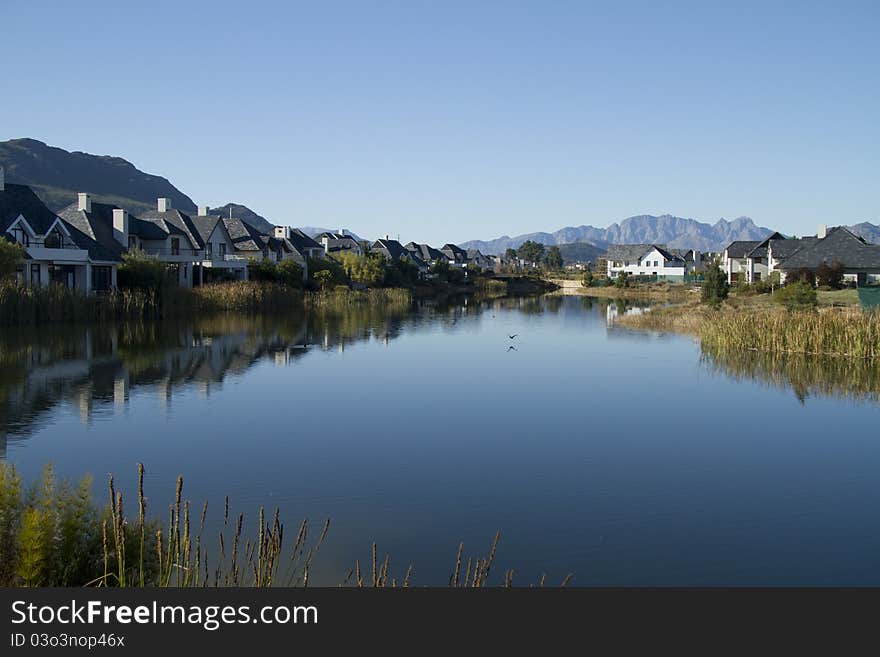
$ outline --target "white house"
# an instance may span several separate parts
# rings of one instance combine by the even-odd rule
[[[663,245],[647,244],[634,244],[630,245],[610,245],[607,254],[607,277],[616,278],[621,272],[625,272],[630,276],[638,276],[655,277],[676,280],[683,280],[688,268],[684,258],[669,251]]]
[[[67,222],[44,205],[30,188],[25,185],[6,183],[4,170],[0,166],[0,238],[20,244],[25,249],[25,259],[17,268],[16,276],[20,283],[35,286],[46,286],[52,283],[89,293],[111,290],[116,284],[116,271],[120,260],[121,245],[110,239],[111,245],[103,237],[100,241],[90,234]]]

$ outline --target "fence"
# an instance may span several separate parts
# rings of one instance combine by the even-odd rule
[[[865,309],[873,309],[880,308],[880,287],[869,286],[871,287],[859,287],[857,291],[861,307]]]

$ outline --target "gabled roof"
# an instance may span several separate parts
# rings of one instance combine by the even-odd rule
[[[307,249],[323,249],[323,246],[311,238],[299,229],[291,229],[289,240],[292,245],[301,255],[305,255]]]
[[[456,260],[463,260],[467,259],[467,252],[463,249],[453,244],[448,243],[443,245],[440,250],[446,255],[452,257]]]
[[[467,249],[466,254],[468,259],[471,260],[478,258],[486,258],[478,249]]]
[[[210,237],[216,228],[221,219],[220,215],[198,215],[194,216],[189,216],[197,232],[203,243],[207,243]]]
[[[155,210],[140,214],[139,217],[142,221],[151,223],[163,230],[166,234],[181,235],[187,238],[195,251],[204,248],[204,243],[200,236],[191,218],[184,213],[176,209],[172,209],[164,212],[160,212]]]
[[[119,260],[126,247],[116,240],[113,231],[113,212],[118,206],[94,202],[91,203],[91,211],[87,212],[78,209],[78,203],[75,202],[59,211],[59,215],[68,225],[73,227],[83,236],[97,243],[101,248],[92,247],[89,251],[91,258],[93,250],[95,256],[103,256],[96,259],[109,260]],[[72,239],[78,244],[77,239],[72,232]],[[129,216],[129,226],[133,218]]]
[[[614,244],[609,246],[606,256],[608,260],[621,261],[627,262],[639,260],[646,254],[654,249],[665,248],[665,245],[643,244]]]
[[[814,269],[824,263],[840,262],[846,269],[880,269],[880,245],[870,244],[844,227],[838,227],[829,229],[825,238],[817,239],[811,244],[799,250],[784,261],[781,266],[785,270]]]
[[[424,261],[428,262],[440,259],[444,257],[444,254],[439,250],[434,248],[427,244],[418,244],[414,242],[410,242],[404,247],[411,253],[415,253]]]
[[[747,258],[749,253],[761,244],[761,241],[734,241],[726,247],[728,258]]]
[[[771,239],[769,243],[769,247],[774,259],[782,261],[802,249],[815,243],[818,237],[804,237],[797,239]]]
[[[267,243],[263,238],[269,238],[262,234],[255,228],[238,218],[223,218],[222,221],[236,250],[252,252],[262,252]]]
[[[6,182],[4,191],[0,191],[0,234],[5,233],[7,229],[20,215],[24,217],[30,227],[34,230],[37,235],[45,235],[57,219],[57,215],[44,205],[32,190],[26,185],[15,184]]]
[[[410,252],[401,245],[399,241],[388,239],[380,239],[375,242],[372,247],[373,249],[385,251],[390,258],[397,259],[403,256],[409,256]]]

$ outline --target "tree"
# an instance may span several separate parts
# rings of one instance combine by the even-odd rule
[[[564,261],[558,246],[551,246],[546,255],[545,260],[546,268],[551,271],[560,271],[563,267]]]
[[[276,268],[278,282],[289,287],[300,288],[303,286],[303,269],[299,263],[291,259],[286,259],[279,263]]]
[[[17,267],[21,262],[24,256],[24,250],[21,245],[8,241],[0,236],[0,279],[14,275]]]
[[[313,278],[322,290],[326,290],[333,282],[333,274],[329,269],[324,269],[314,273]]]
[[[517,251],[512,248],[507,248],[503,257],[507,260],[516,260],[518,257]]]
[[[701,293],[701,301],[715,307],[719,305],[727,298],[729,291],[729,287],[724,274],[717,263],[712,263],[707,270],[705,275]]]
[[[343,252],[337,255],[342,264],[343,268],[352,281],[359,283],[368,287],[375,287],[381,285],[384,279],[385,274],[384,259],[379,255],[375,254],[360,256],[352,252]]]
[[[818,266],[815,273],[816,283],[820,286],[829,287],[833,289],[841,289],[844,277],[844,265],[838,261],[833,261],[830,265],[824,262]]]
[[[524,260],[532,262],[539,262],[543,259],[545,248],[543,244],[528,240],[522,244],[517,251],[517,256]]]
[[[582,283],[583,287],[591,287],[593,280],[593,273],[588,270],[586,270],[583,275]]]
[[[450,266],[448,260],[442,258],[437,260],[436,260],[430,270],[432,274],[436,275],[437,279],[446,282],[450,280]]]
[[[629,281],[628,282],[629,276],[628,272],[624,271],[620,271],[615,281],[615,286],[620,289],[628,287]]]

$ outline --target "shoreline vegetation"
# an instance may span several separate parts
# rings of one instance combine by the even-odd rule
[[[278,507],[270,513],[260,506],[256,526],[247,532],[245,515],[230,515],[229,498],[225,499],[222,526],[213,555],[207,547],[206,533],[208,502],[197,507],[183,497],[183,478],[179,476],[166,524],[150,517],[144,486],[144,465],[138,464],[136,504],[127,502],[110,474],[107,486],[109,504],[100,509],[91,499],[92,478],[87,474],[78,484],[57,480],[52,465],[47,465],[39,482],[26,489],[14,465],[0,462],[0,586],[9,587],[218,587],[308,587],[314,562],[328,535],[331,520],[327,519],[315,536],[307,520],[300,521],[292,546],[285,543],[285,530]],[[449,587],[513,586],[514,570],[508,569],[489,584],[501,535],[497,531],[487,554],[465,555],[463,542],[458,544],[448,582]],[[375,541],[366,560],[357,560],[339,585],[355,587],[408,587],[415,581],[413,563],[395,572],[389,555],[380,556]],[[573,579],[571,572],[560,583],[564,587]],[[544,575],[534,584],[545,586]],[[136,515],[129,516],[127,511],[136,509]]]
[[[497,298],[509,295],[539,294],[554,288],[539,279],[525,278],[507,281],[481,277],[469,284],[457,284],[434,281],[405,287],[382,287],[354,289],[342,284],[315,290],[308,290],[273,281],[237,281],[214,283],[192,288],[183,288],[172,285],[122,288],[100,295],[88,295],[56,285],[36,288],[9,281],[0,281],[0,326],[26,326],[60,322],[79,323],[109,322],[123,320],[158,320],[182,318],[199,314],[207,315],[228,312],[284,312],[300,308],[341,309],[348,307],[368,305],[401,307],[410,305],[413,299],[443,298],[461,294],[473,294],[481,298]]]

